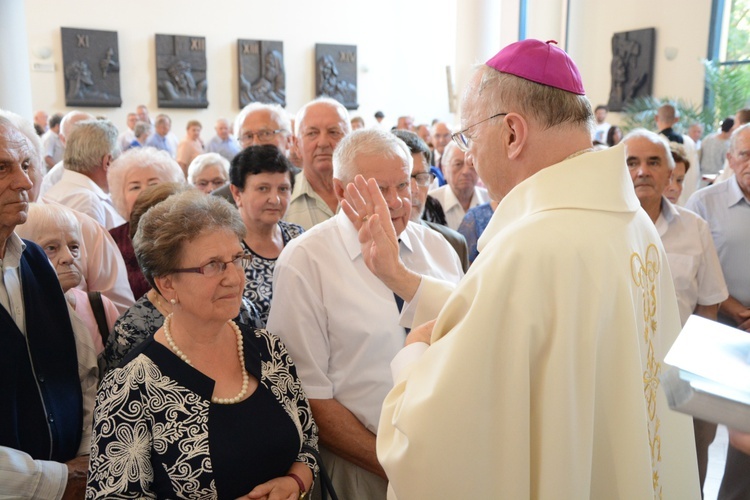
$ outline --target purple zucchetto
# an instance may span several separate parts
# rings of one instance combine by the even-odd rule
[[[486,65],[500,72],[510,74],[531,81],[556,88],[579,95],[585,95],[581,77],[576,65],[566,52],[556,46],[557,42],[553,40],[545,42],[533,39],[527,39],[512,44],[504,48],[497,54],[487,61]]]

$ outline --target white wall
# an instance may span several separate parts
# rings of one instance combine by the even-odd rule
[[[560,48],[565,49],[562,34],[565,13],[563,10],[563,0],[527,0],[528,9],[527,16],[528,21],[527,28],[527,37],[539,39],[545,41],[550,40],[554,40],[558,42]]]
[[[30,80],[28,69],[27,42],[24,38],[25,34],[25,12],[23,3],[19,0],[0,1],[0,108],[9,111],[32,118]],[[16,43],[8,43],[11,39]]]
[[[218,0],[197,3],[180,0],[161,0],[134,4],[120,1],[82,0],[51,2],[44,0],[26,0],[26,12],[30,58],[32,63],[42,61],[37,55],[38,49],[51,48],[55,72],[31,72],[33,108],[66,113],[62,67],[60,27],[68,27],[117,31],[119,40],[121,94],[123,102],[122,108],[86,108],[90,113],[107,115],[118,127],[125,127],[126,114],[140,104],[147,104],[153,116],[161,110],[171,116],[175,133],[181,138],[188,120],[194,118],[203,122],[203,140],[211,139],[214,120],[219,117],[234,117],[240,109],[237,91],[237,38],[283,40],[286,71],[287,109],[293,115],[301,105],[314,98],[314,43],[328,43],[358,45],[358,100],[361,107],[351,115],[361,115],[368,124],[374,123],[374,111],[383,110],[390,125],[401,114],[415,115],[418,124],[436,118],[449,119],[445,67],[455,60],[455,0],[381,0],[374,2],[335,0],[298,1]],[[154,50],[155,33],[206,36],[209,108],[199,110],[157,109]]]
[[[656,41],[654,67],[653,95],[658,98],[668,97],[685,99],[697,105],[702,103],[704,88],[704,72],[701,60],[707,56],[711,5],[711,0],[630,0],[626,1],[600,0],[570,0],[571,16],[568,51],[579,66],[587,93],[593,105],[606,104],[609,98],[610,83],[611,41],[613,33],[648,28],[656,28]],[[677,57],[670,61],[665,56],[665,47],[674,47],[678,49]],[[612,113],[609,118],[610,123],[619,123],[619,113]]]
[[[31,72],[33,108],[65,112],[60,26],[118,31],[123,108],[90,108],[94,113],[107,115],[119,126],[124,126],[126,113],[143,102],[156,114],[154,33],[200,35],[207,37],[209,109],[203,110],[163,110],[173,117],[175,132],[180,136],[188,119],[195,117],[204,123],[204,139],[210,138],[214,119],[221,116],[232,117],[238,112],[236,38],[283,40],[287,78],[287,110],[293,113],[314,96],[314,43],[357,44],[359,69],[358,80],[360,109],[351,115],[362,115],[369,125],[376,110],[385,111],[387,124],[393,124],[399,114],[414,114],[417,124],[436,118],[454,121],[448,110],[445,67],[456,63],[456,8],[466,8],[465,3],[488,0],[382,0],[375,2],[336,0],[299,1],[217,0],[199,3],[223,15],[197,9],[186,14],[186,5],[198,5],[184,0],[162,0],[150,2],[147,8],[119,2],[95,0],[74,0],[63,2],[26,0],[29,50],[32,63],[40,60],[35,54],[38,48],[51,47],[55,73]],[[569,0],[571,17],[567,49],[578,64],[592,104],[607,103],[610,85],[611,37],[616,32],[656,27],[654,96],[680,97],[700,105],[703,94],[703,70],[700,60],[706,56],[711,0]],[[564,0],[529,0],[529,37],[561,40]],[[518,0],[490,0],[502,2],[499,22],[502,45],[514,42],[518,35]],[[669,62],[663,53],[666,46],[679,48],[677,58]],[[619,123],[618,114],[612,114],[609,121]]]

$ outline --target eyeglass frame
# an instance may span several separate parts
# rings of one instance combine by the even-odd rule
[[[416,174],[412,173],[409,178],[414,179],[414,180],[417,185],[417,186],[426,187],[430,185],[435,179],[436,177],[434,173],[433,172],[425,171],[425,172],[416,173]],[[423,176],[425,175],[429,175],[429,181],[423,184],[419,184],[418,176]]]
[[[202,266],[190,268],[180,268],[171,270],[170,273],[196,273],[208,277],[214,277],[223,274],[229,266],[229,264],[234,264],[238,269],[243,268],[244,270],[245,264],[243,263],[240,268],[239,262],[244,260],[247,261],[252,260],[252,255],[245,253],[229,261],[221,261],[213,260]],[[206,275],[205,270],[206,267],[215,264],[219,264],[220,268],[216,275]]]
[[[284,132],[288,132],[284,129],[276,129],[272,130],[263,130],[256,132],[248,132],[241,134],[239,138],[240,142],[252,142],[254,137],[257,137],[259,142],[264,142],[278,134]],[[268,139],[261,139],[260,134],[269,134]]]
[[[464,152],[468,152],[470,147],[470,143],[471,139],[465,135],[468,130],[480,124],[500,116],[505,116],[509,114],[508,112],[501,112],[503,113],[498,113],[480,121],[473,124],[467,127],[460,131],[451,134],[451,138],[456,145],[460,150]]]

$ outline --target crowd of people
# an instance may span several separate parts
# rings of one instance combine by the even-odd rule
[[[333,98],[316,98],[291,115],[278,104],[249,103],[233,121],[217,118],[211,140],[201,140],[202,123],[191,119],[181,142],[171,131],[171,118],[138,105],[120,132],[108,119],[77,111],[28,119],[0,110],[0,317],[5,347],[0,352],[0,496],[26,498],[235,498],[262,499],[317,498],[323,464],[340,499],[507,498],[700,498],[716,424],[669,411],[659,380],[664,355],[692,313],[750,332],[750,109],[741,109],[706,137],[697,125],[682,135],[675,107],[665,103],[657,111],[653,129],[622,130],[607,123],[607,106],[591,107],[575,64],[555,43],[527,40],[506,47],[474,72],[462,103],[460,127],[437,120],[422,125],[406,114],[387,130],[380,110],[370,126]],[[750,496],[750,437],[732,430],[720,499]]]

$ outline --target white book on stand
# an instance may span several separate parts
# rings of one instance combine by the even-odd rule
[[[692,314],[664,359],[666,366],[661,379],[671,409],[708,421],[722,424],[750,434],[750,333],[745,332]]]

